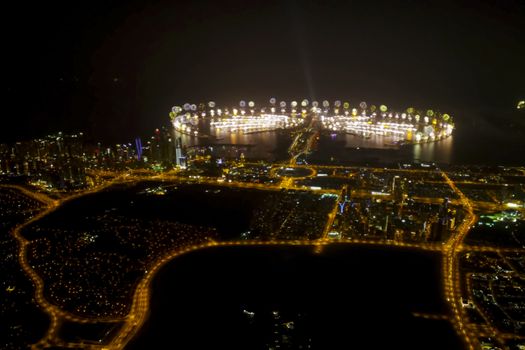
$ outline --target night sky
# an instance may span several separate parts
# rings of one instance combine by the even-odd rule
[[[497,110],[513,110],[519,98],[525,98],[525,1],[393,1],[380,4],[371,2],[290,0],[272,1],[90,1],[81,0],[65,2],[53,1],[35,3],[19,1],[3,6],[2,26],[7,46],[3,86],[7,107],[3,110],[0,142],[24,139],[55,131],[84,131],[91,137],[110,142],[124,142],[167,123],[169,109],[176,104],[213,100],[223,104],[233,104],[242,99],[265,103],[272,96],[282,99],[341,99],[356,103],[363,100],[403,108],[413,105],[424,108],[431,107],[455,114],[468,110],[498,118]]]

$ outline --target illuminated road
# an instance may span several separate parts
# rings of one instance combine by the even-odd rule
[[[236,246],[274,246],[278,245],[285,246],[310,246],[317,247],[335,243],[342,244],[385,245],[390,245],[385,242],[378,242],[362,240],[339,240],[335,241],[321,240],[314,241],[308,240],[285,240],[279,241],[236,241],[212,242],[200,245],[192,246],[174,252],[160,259],[148,272],[137,288],[134,295],[131,311],[124,324],[123,329],[106,349],[121,349],[134,337],[145,321],[148,315],[151,287],[151,282],[156,272],[164,265],[173,259],[184,254],[198,250],[215,247]],[[408,248],[431,250],[432,251],[440,251],[440,246],[436,245],[416,245],[393,242],[391,245]]]
[[[321,240],[326,240],[331,229],[339,208],[339,203],[343,201],[344,201],[343,194],[348,192],[347,191],[348,187],[347,185],[343,186],[339,194],[334,206],[332,210],[328,215],[328,217],[323,234],[321,238]]]
[[[230,181],[220,178],[195,176],[190,178],[177,171],[159,174],[148,171],[114,172],[106,171],[92,171],[92,175],[99,178],[106,178],[101,185],[85,192],[77,193],[64,199],[56,200],[38,192],[34,192],[21,186],[2,186],[12,188],[44,204],[45,208],[30,220],[16,227],[12,233],[19,243],[19,262],[25,273],[29,276],[35,287],[34,297],[39,306],[49,315],[51,321],[47,335],[32,347],[38,349],[56,345],[68,347],[86,347],[86,344],[67,343],[59,338],[58,331],[63,321],[67,320],[80,323],[113,322],[123,322],[123,327],[108,345],[88,345],[93,349],[122,349],[135,335],[146,319],[148,314],[151,282],[159,268],[178,256],[201,249],[224,246],[235,246],[292,245],[312,246],[318,249],[330,244],[376,245],[442,252],[443,258],[443,285],[446,298],[452,312],[452,316],[418,314],[413,316],[434,319],[448,319],[465,341],[468,349],[479,348],[478,337],[485,335],[493,337],[501,343],[513,335],[501,334],[491,326],[477,327],[466,323],[467,318],[461,302],[459,262],[459,253],[467,251],[506,253],[525,253],[523,249],[515,248],[502,248],[487,246],[467,246],[462,243],[470,228],[476,221],[475,209],[479,207],[479,203],[470,201],[458,188],[446,173],[442,173],[443,179],[457,195],[458,199],[452,203],[461,206],[466,210],[466,217],[458,226],[455,232],[445,244],[437,243],[408,243],[390,240],[350,239],[330,239],[328,236],[338,209],[337,203],[342,199],[343,188],[336,190],[323,189],[315,190],[295,185],[295,178],[283,177],[279,183],[270,184]],[[201,184],[270,191],[279,191],[283,189],[335,194],[339,196],[333,209],[328,216],[322,236],[317,240],[241,241],[213,242],[187,247],[174,251],[158,260],[148,270],[136,288],[128,316],[124,318],[89,319],[65,312],[59,306],[49,303],[44,296],[44,282],[29,264],[27,258],[27,248],[30,243],[21,233],[24,228],[53,212],[66,202],[91,193],[95,193],[117,183],[132,183],[144,180]],[[317,169],[338,170],[336,169],[357,170],[355,167],[310,166],[284,164],[287,166],[312,169],[312,174],[317,174]],[[377,197],[368,191],[354,190],[347,192],[351,198],[372,198]],[[417,202],[441,204],[442,199],[418,197]],[[489,203],[490,210],[504,210],[505,206]],[[407,172],[427,173],[430,171],[414,170],[406,170]],[[374,171],[383,172],[389,170],[369,168]],[[391,196],[379,196],[385,200]],[[486,201],[482,206],[487,207]]]
[[[302,155],[310,152],[316,134],[312,132],[316,117],[311,113],[306,114],[306,120],[305,125],[297,134],[289,148],[288,153],[292,156],[288,162],[288,166],[293,166],[297,165],[297,158]],[[305,140],[305,136],[308,136]]]
[[[468,198],[460,191],[446,173],[441,173],[444,179],[459,197],[462,204],[467,213],[467,215],[457,229],[455,234],[450,237],[449,241],[445,244],[443,252],[443,269],[444,279],[443,283],[446,299],[452,309],[453,317],[451,320],[457,331],[461,335],[469,349],[476,349],[481,348],[478,339],[482,334],[473,329],[466,322],[468,318],[461,302],[461,277],[459,267],[459,253],[463,247],[462,243],[468,232],[471,226],[473,226],[477,219],[472,205]],[[490,327],[487,328],[491,337],[495,338],[500,344],[505,344],[497,330]]]
[[[26,196],[32,198],[46,206],[57,204],[59,202],[44,194],[39,192],[31,191],[25,187],[18,185],[12,185],[2,184],[0,187],[13,189],[19,191]]]

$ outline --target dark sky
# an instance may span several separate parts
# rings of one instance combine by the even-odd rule
[[[404,1],[374,2],[290,0],[198,1],[92,1],[79,0],[61,3],[53,1],[35,3],[19,1],[4,6],[2,24],[7,47],[3,86],[7,107],[3,110],[0,142],[42,135],[51,131],[81,130],[109,142],[125,141],[137,135],[143,135],[168,122],[167,113],[174,104],[214,100],[220,103],[236,103],[241,99],[265,102],[272,96],[288,100],[293,98],[340,99],[356,103],[362,100],[402,108],[412,105],[423,108],[431,107],[456,114],[464,110],[488,112],[514,108],[518,100],[525,98],[525,1]]]

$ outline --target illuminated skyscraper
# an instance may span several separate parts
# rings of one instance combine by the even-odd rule
[[[180,167],[185,166],[184,162],[185,163],[182,153],[182,141],[180,137],[176,139],[176,150],[175,154],[176,158],[176,165]]]
[[[140,138],[136,138],[135,141],[136,150],[137,156],[137,160],[141,161],[143,150],[142,143]]]

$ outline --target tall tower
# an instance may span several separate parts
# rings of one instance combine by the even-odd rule
[[[176,165],[180,167],[182,164],[183,159],[182,158],[182,142],[181,137],[178,137],[176,140],[176,150],[175,154],[176,158]]]
[[[135,141],[137,156],[137,160],[140,161],[142,157],[143,150],[141,140],[140,138],[136,138]]]

